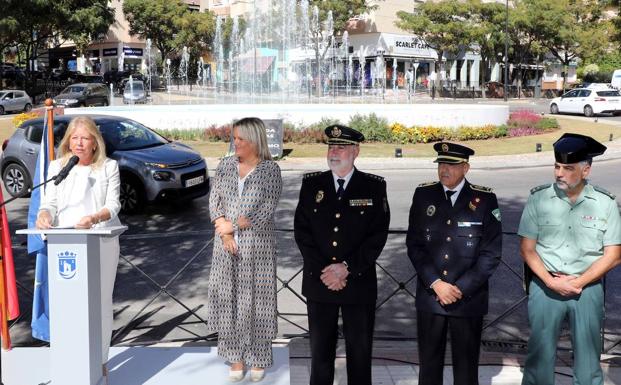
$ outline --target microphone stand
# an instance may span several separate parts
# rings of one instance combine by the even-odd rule
[[[43,186],[52,181],[56,180],[56,179],[59,175],[55,175],[47,180],[35,186],[28,188],[27,190],[16,196],[14,196],[9,199],[4,201],[5,202],[0,203],[0,208],[1,208],[7,204],[19,198],[25,197],[27,195],[31,193],[35,190]]]

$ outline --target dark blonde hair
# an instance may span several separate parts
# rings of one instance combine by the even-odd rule
[[[244,139],[252,143],[256,146],[258,157],[262,160],[272,160],[272,159],[267,142],[266,131],[266,127],[264,123],[261,119],[254,117],[249,117],[238,120],[232,125],[231,136],[236,128],[240,136]]]
[[[71,157],[72,153],[70,149],[70,139],[77,128],[82,127],[95,139],[96,145],[94,153],[92,167],[98,167],[102,166],[106,158],[106,152],[104,140],[94,121],[90,117],[84,116],[79,116],[72,119],[68,126],[65,134],[59,146],[59,152],[62,158],[61,164],[65,165]]]

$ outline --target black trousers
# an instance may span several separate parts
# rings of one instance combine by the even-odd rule
[[[338,318],[340,309],[343,321],[343,331],[346,347],[346,358],[348,385],[371,385],[371,365],[372,343],[375,315],[375,304],[337,304],[316,302],[308,300],[307,305],[310,335],[311,353],[311,368],[310,385],[332,385],[334,377],[336,349],[338,334]]]
[[[443,381],[443,370],[447,336],[447,332],[450,332],[453,368],[454,385],[478,385],[478,368],[483,316],[471,317],[453,317],[417,311],[417,329],[420,365],[419,376],[419,385],[441,385]]]

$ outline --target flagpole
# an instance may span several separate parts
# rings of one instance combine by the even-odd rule
[[[47,121],[48,125],[47,130],[49,149],[49,155],[50,153],[49,159],[55,159],[54,148],[54,135],[53,131],[54,123],[54,114],[53,99],[49,98],[45,100],[45,106],[47,117]]]

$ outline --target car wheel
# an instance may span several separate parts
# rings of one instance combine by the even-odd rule
[[[586,117],[590,117],[594,116],[593,110],[591,106],[590,105],[586,105],[583,110]]]
[[[128,214],[140,212],[144,207],[145,202],[144,189],[140,182],[133,177],[128,178],[121,179],[120,190],[120,197],[121,209],[123,212]]]
[[[30,112],[32,109],[32,105],[29,103],[27,103],[24,108],[25,113],[26,112]]]
[[[24,193],[30,188],[31,184],[30,178],[27,172],[24,167],[17,163],[10,163],[5,169],[2,176],[4,185],[9,194],[14,197],[19,196]]]
[[[559,113],[559,109],[557,105],[556,104],[552,104],[550,107],[550,110],[551,114],[557,114]]]
[[[5,111],[3,106],[0,106],[0,115],[4,115]]]

